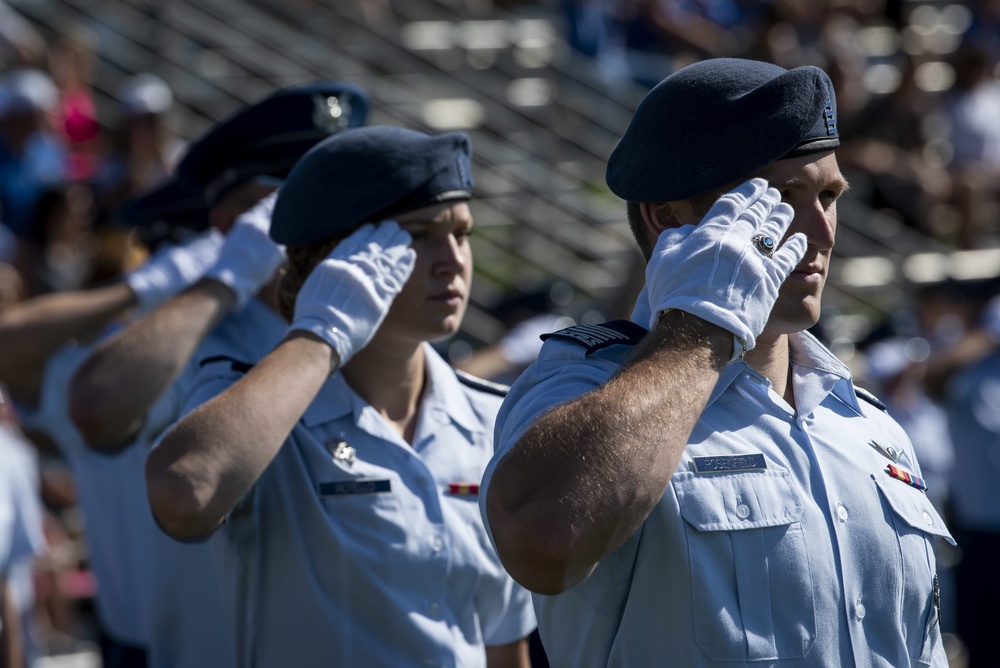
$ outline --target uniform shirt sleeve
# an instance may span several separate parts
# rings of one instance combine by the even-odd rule
[[[483,620],[483,627],[484,645],[489,646],[495,646],[509,644],[520,640],[528,636],[537,626],[530,592],[522,587],[508,576],[504,594],[505,606],[502,614],[496,620]]]
[[[185,382],[178,385],[178,395],[175,399],[180,406],[179,419],[184,417],[199,406],[225,391],[245,374],[245,369],[240,368],[239,363],[229,358],[217,357],[207,358],[194,362],[196,366],[188,370]]]
[[[38,484],[38,470],[27,443],[19,433],[6,427],[0,427],[0,454],[5,460],[2,484],[7,490],[11,522],[9,526],[7,563],[3,564],[4,572],[22,560],[42,554],[46,548],[43,527],[43,515]]]

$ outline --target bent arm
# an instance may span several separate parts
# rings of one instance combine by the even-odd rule
[[[169,535],[182,540],[202,538],[212,533],[268,466],[337,363],[337,355],[329,345],[309,333],[293,332],[246,375],[222,393],[198,407],[167,431],[157,446],[151,450],[146,466],[147,491],[152,511],[160,525]]]
[[[13,597],[6,576],[0,579],[0,668],[23,668],[25,665],[22,638],[22,629],[19,614],[13,602]]]
[[[668,312],[638,346],[630,361],[607,383],[548,412],[526,430],[497,465],[487,491],[486,512],[502,562],[514,579],[530,590],[544,594],[561,593],[589,575],[598,562],[621,545],[639,527],[664,493],[689,437],[731,353],[734,339],[726,331],[686,313]]]
[[[221,320],[235,302],[234,293],[220,282],[205,279],[172,298],[145,317],[133,323],[115,336],[99,344],[77,372],[71,382],[68,399],[70,416],[86,442],[98,451],[116,452],[138,434],[147,412],[179,376],[204,339]]]
[[[514,642],[502,645],[486,646],[487,668],[531,668],[529,646],[527,637]]]
[[[117,283],[101,288],[48,294],[16,304],[0,314],[0,381],[4,382],[16,398],[30,404],[37,403],[45,365],[50,355],[71,340],[88,339],[98,334],[115,318],[136,304],[135,294],[126,283]]]

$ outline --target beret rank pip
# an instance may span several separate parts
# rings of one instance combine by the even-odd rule
[[[835,149],[839,146],[835,93],[829,77],[819,68],[808,66],[788,70],[772,64],[744,59],[719,58],[702,61],[678,70],[655,86],[640,103],[626,131],[608,160],[606,182],[614,194],[629,202],[652,202],[681,200],[703,194],[744,178],[777,159]]]
[[[364,124],[370,107],[368,97],[360,88],[339,81],[324,81],[279,90],[262,100],[244,108],[217,124],[187,150],[177,168],[177,178],[202,189],[209,204],[215,204],[227,192],[259,175],[283,179],[302,155],[320,141],[335,133]]]
[[[466,134],[457,132],[434,136],[411,130],[387,126],[369,126],[348,130],[322,141],[307,153],[293,169],[280,189],[272,216],[270,235],[277,243],[293,246],[325,241],[350,231],[364,223],[385,220],[399,214],[443,202],[469,199],[472,195],[471,144]]]

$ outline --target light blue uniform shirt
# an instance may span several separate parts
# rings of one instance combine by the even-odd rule
[[[43,532],[43,514],[38,486],[38,469],[31,446],[17,428],[0,421],[0,578],[8,578],[8,585],[15,588],[24,583],[11,581],[22,576],[19,567],[45,551],[46,543]],[[19,612],[24,612],[22,605],[16,605]]]
[[[211,545],[217,536],[204,543],[183,543],[176,541],[157,529],[154,533],[153,570],[153,603],[149,658],[150,668],[236,668],[236,646],[223,599],[222,587]],[[287,325],[280,316],[256,299],[251,299],[243,309],[228,314],[204,341],[181,376],[147,418],[148,431],[159,436],[178,419],[193,381],[197,376],[204,360],[224,356],[228,359],[251,364],[267,354],[282,339]]]
[[[50,435],[73,474],[79,504],[85,519],[84,533],[88,550],[88,563],[97,581],[96,612],[105,633],[117,642],[145,649],[149,639],[149,605],[151,590],[151,567],[154,526],[145,491],[144,465],[147,452],[145,448],[130,446],[115,455],[102,454],[88,447],[68,415],[68,388],[75,371],[91,353],[93,346],[70,344],[59,349],[46,364],[39,407],[26,419],[26,424]]]
[[[903,431],[884,411],[856,397],[848,369],[810,335],[803,333],[791,337],[796,412],[773,390],[767,380],[741,362],[725,369],[660,502],[635,534],[600,563],[589,578],[559,596],[534,596],[541,637],[553,666],[685,666],[894,666],[924,665],[946,668],[934,596],[935,564],[932,537],[950,535],[925,493],[887,474],[888,459],[868,443],[873,440],[900,453],[896,466],[920,475],[912,448]],[[631,346],[611,346],[589,355],[581,343],[553,338],[546,342],[539,360],[516,381],[497,419],[497,452],[484,477],[483,500],[495,465],[541,412],[603,384],[616,372]]]
[[[15,426],[0,419],[0,584],[5,584],[14,610],[21,619],[23,632],[22,638],[26,655],[33,659],[37,658],[37,651],[25,624],[31,619],[34,600],[33,577],[34,558],[44,553],[46,544],[43,532],[43,515],[38,486],[38,469],[34,450]],[[0,632],[4,629],[0,619]]]
[[[7,423],[0,416],[0,576],[6,579],[10,600],[21,621],[23,647],[27,665],[32,665],[43,653],[32,630],[35,616],[35,558],[43,555],[48,547],[43,528],[44,518],[40,492],[40,481],[37,451],[15,424]],[[0,404],[5,400],[0,386]]]
[[[955,455],[950,492],[955,523],[963,529],[987,532],[1000,532],[1000,415],[1000,353],[994,353],[959,374],[949,382],[947,408],[949,426]]]
[[[231,513],[213,540],[220,562],[239,648],[240,666],[485,666],[484,646],[511,643],[527,636],[536,627],[529,595],[505,573],[486,535],[474,493],[449,493],[451,483],[477,485],[491,454],[493,421],[502,397],[463,384],[443,359],[427,345],[427,385],[412,447],[403,440],[374,409],[351,390],[339,373],[329,379],[268,468]],[[193,408],[224,390],[243,374],[229,362],[206,364],[187,405]]]

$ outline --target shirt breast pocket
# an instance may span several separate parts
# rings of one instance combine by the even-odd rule
[[[334,460],[323,467],[323,475],[316,478],[316,492],[334,523],[354,538],[361,540],[371,540],[371,535],[377,535],[384,540],[405,542],[405,532],[400,530],[400,494],[405,493],[400,478],[394,471],[359,460],[349,466]]]
[[[888,476],[873,475],[873,479],[888,509],[887,517],[891,522],[900,542],[901,568],[900,590],[903,597],[902,610],[924,610],[924,631],[917,661],[921,665],[929,665],[933,658],[934,651],[941,641],[934,581],[936,573],[933,540],[936,536],[955,546],[955,542],[940,516],[924,493]]]
[[[769,661],[805,657],[815,640],[816,627],[813,585],[805,539],[800,522],[804,505],[787,472],[769,471],[711,474],[678,473],[672,478],[688,540],[696,643],[715,661]]]

